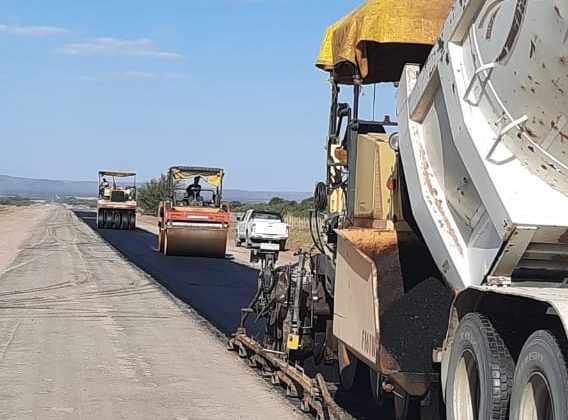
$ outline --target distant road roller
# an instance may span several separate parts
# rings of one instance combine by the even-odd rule
[[[99,188],[97,204],[97,227],[100,229],[111,229],[134,230],[136,226],[136,211],[137,207],[136,196],[136,173],[132,172],[114,171],[99,171],[98,175],[99,181]]]
[[[222,203],[222,188],[224,172],[221,168],[175,166],[168,169],[169,200],[160,202],[158,212],[158,251],[167,255],[224,258],[226,250],[227,236],[230,220],[230,214],[228,206]]]

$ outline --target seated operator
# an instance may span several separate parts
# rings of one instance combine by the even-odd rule
[[[187,192],[188,200],[190,203],[197,202],[201,198],[200,194],[201,190],[201,185],[199,185],[200,180],[200,176],[196,176],[194,179],[193,183],[188,186],[186,190]]]
[[[103,197],[104,195],[105,189],[109,187],[109,183],[104,176],[100,185],[100,196]]]

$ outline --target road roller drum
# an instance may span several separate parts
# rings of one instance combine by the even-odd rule
[[[163,251],[165,255],[178,256],[190,256],[203,257],[224,258],[226,250],[227,236],[227,229],[219,228],[203,228],[197,227],[174,227],[166,229],[164,235],[164,244]]]

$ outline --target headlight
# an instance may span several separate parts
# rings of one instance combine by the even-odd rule
[[[398,151],[399,149],[399,133],[397,132],[393,133],[389,136],[389,144],[391,148],[395,151]]]

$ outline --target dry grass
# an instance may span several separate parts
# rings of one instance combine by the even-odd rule
[[[146,215],[139,213],[138,212],[137,219],[142,222],[155,225],[157,224],[158,218],[154,216]]]
[[[299,249],[307,250],[313,247],[313,242],[310,233],[308,229],[290,229],[288,242],[287,246],[289,250],[295,251]]]
[[[12,196],[6,196],[4,197],[0,197],[0,205],[3,206],[11,206],[22,207],[31,206],[37,203],[32,199],[26,197]]]

